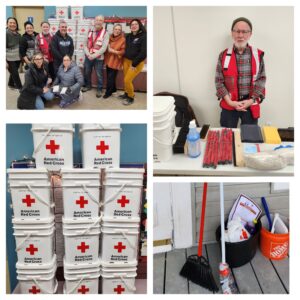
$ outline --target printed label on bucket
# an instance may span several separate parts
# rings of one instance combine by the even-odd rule
[[[280,243],[271,242],[270,251],[270,257],[275,259],[276,258],[282,258],[287,256],[288,252],[289,243],[288,242]]]

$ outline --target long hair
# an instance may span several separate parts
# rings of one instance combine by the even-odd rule
[[[44,56],[43,53],[39,52],[38,52],[34,53],[34,54],[31,61],[32,61],[33,65],[35,65],[34,60],[35,60],[37,56],[41,56],[44,60]],[[44,61],[43,62],[42,68],[43,70],[45,75],[48,75],[48,71],[46,69]]]
[[[136,21],[139,25],[139,32],[146,32],[146,30],[144,26],[139,19],[135,18],[136,19],[132,19],[129,24],[131,28],[131,26],[132,22]]]
[[[17,19],[14,17],[8,17],[6,23],[8,26],[8,22],[11,18],[12,19],[16,22],[16,27],[17,25],[16,30],[17,31],[19,31],[19,27]]]

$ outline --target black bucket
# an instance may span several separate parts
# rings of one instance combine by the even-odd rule
[[[255,234],[247,240],[240,242],[233,243],[229,242],[225,242],[226,256],[226,263],[228,263],[231,268],[234,268],[242,266],[246,264],[252,260],[256,253],[256,251],[259,245],[259,238],[261,227],[261,221],[259,220],[255,226],[256,230]],[[221,235],[221,226],[219,226],[216,231],[216,240],[220,243]],[[227,226],[227,220],[224,225]]]

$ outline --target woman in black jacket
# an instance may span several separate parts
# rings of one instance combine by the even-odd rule
[[[132,19],[130,25],[131,33],[126,36],[126,45],[124,58],[123,62],[124,84],[124,94],[118,97],[123,99],[123,105],[131,105],[134,101],[134,87],[132,83],[134,79],[143,69],[144,65],[144,61],[147,55],[147,37],[145,28],[139,19]]]
[[[27,70],[25,74],[25,82],[20,94],[17,105],[19,109],[44,109],[44,100],[50,101],[54,99],[54,95],[47,86],[47,85],[51,83],[51,79],[48,71],[48,67],[44,60],[42,53],[36,53],[32,58],[32,63],[29,64]]]

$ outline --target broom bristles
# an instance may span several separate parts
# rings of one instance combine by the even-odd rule
[[[180,272],[180,275],[186,278],[194,283],[203,287],[211,291],[216,292],[219,290],[217,285],[214,279],[211,268],[206,258],[202,256],[200,258],[196,255],[192,255],[190,256],[189,256],[186,262],[182,268]]]

